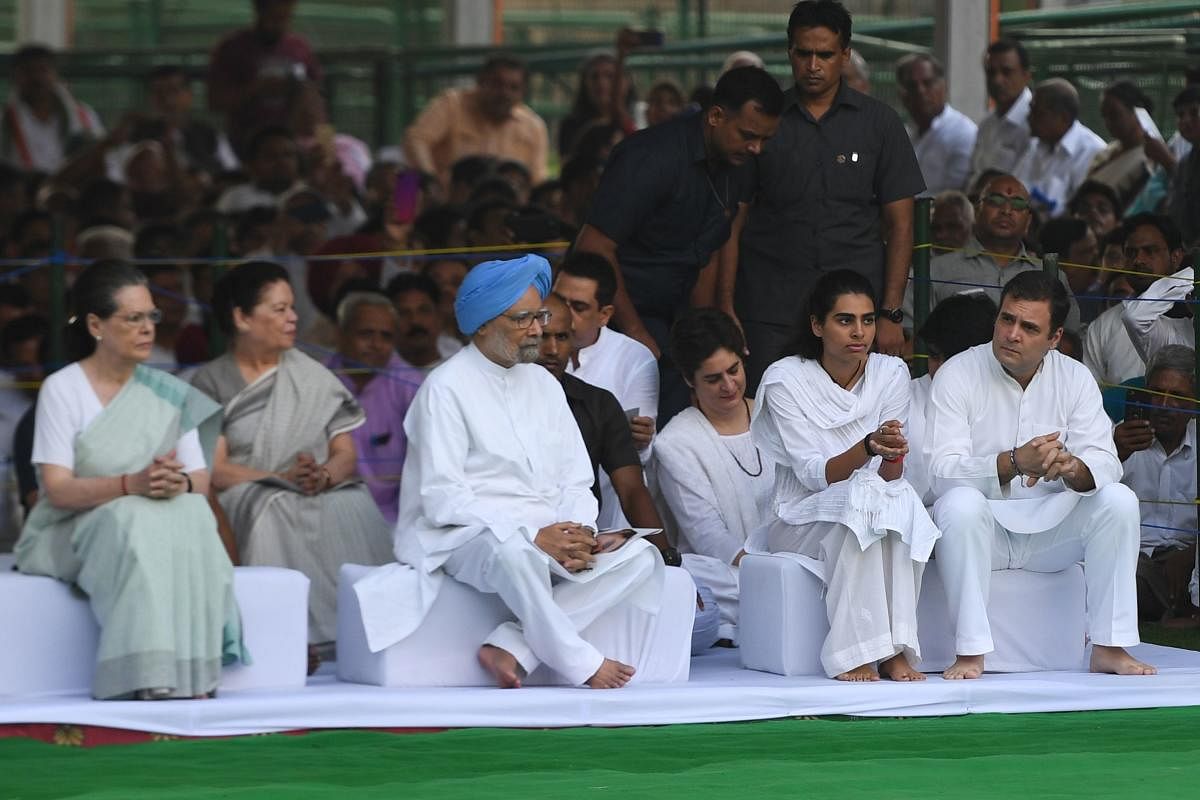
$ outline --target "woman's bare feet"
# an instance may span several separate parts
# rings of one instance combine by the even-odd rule
[[[1157,669],[1134,658],[1121,647],[1093,645],[1090,666],[1090,672],[1124,675],[1153,675],[1157,673]]]
[[[865,664],[861,666],[835,676],[836,680],[851,682],[868,682],[877,681],[880,679],[879,675],[872,664]]]
[[[878,669],[880,675],[895,681],[908,682],[925,680],[926,676],[911,666],[903,652],[879,662]]]
[[[478,657],[480,664],[492,674],[499,688],[521,688],[521,680],[524,676],[524,670],[514,656],[507,651],[492,645],[485,644],[479,649]]]
[[[943,672],[943,678],[947,680],[972,679],[980,678],[984,670],[984,655],[958,655],[954,663]]]
[[[584,683],[592,689],[608,689],[624,687],[635,674],[635,668],[612,659],[605,658],[600,667],[593,676]]]

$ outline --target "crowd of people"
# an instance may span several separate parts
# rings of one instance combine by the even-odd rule
[[[342,563],[410,566],[369,576],[359,597],[373,647],[415,631],[446,578],[498,595],[516,616],[480,643],[479,659],[501,686],[514,687],[543,662],[574,684],[613,689],[629,682],[634,668],[596,650],[579,632],[620,602],[656,611],[664,565],[684,567],[697,583],[693,652],[738,644],[739,564],[748,553],[796,552],[824,562],[830,632],[820,657],[831,679],[922,681],[916,610],[925,563],[937,557],[952,612],[957,658],[946,679],[979,679],[993,645],[985,602],[992,569],[1057,571],[1084,561],[1093,671],[1153,674],[1124,648],[1138,643],[1138,620],[1197,625],[1194,262],[1200,226],[1200,76],[1193,70],[1173,102],[1178,132],[1164,141],[1143,91],[1126,79],[1107,85],[1099,108],[1111,142],[1081,124],[1079,92],[1062,77],[1033,83],[1030,56],[1018,41],[998,39],[981,56],[993,107],[978,125],[946,102],[946,73],[934,56],[906,55],[894,68],[907,118],[870,94],[868,66],[851,47],[852,17],[835,0],[802,0],[786,28],[791,77],[785,90],[751,52],[731,54],[715,85],[690,92],[661,80],[640,101],[624,62],[637,37],[584,60],[571,113],[557,124],[558,178],[549,178],[550,128],[524,101],[529,71],[515,56],[487,57],[472,85],[433,97],[396,146],[375,152],[328,121],[318,54],[290,27],[296,0],[254,0],[254,23],[214,47],[206,80],[214,127],[194,115],[190,74],[167,64],[146,74],[147,108],[104,122],[57,74],[55,53],[34,44],[17,51],[0,133],[0,243],[17,266],[0,286],[0,449],[18,480],[0,512],[16,541],[17,568],[75,583],[88,595],[101,626],[95,697],[211,697],[224,663],[247,658],[231,588],[233,564],[289,566],[308,575],[310,664],[335,656],[337,576]],[[914,309],[913,228],[917,196],[933,196],[929,317]],[[51,364],[52,255],[67,254],[69,364]],[[1042,271],[1045,253],[1058,254],[1057,276]]]

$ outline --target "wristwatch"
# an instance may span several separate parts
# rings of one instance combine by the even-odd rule
[[[888,320],[894,323],[899,324],[903,322],[904,318],[904,311],[900,308],[891,309],[882,307],[877,309],[877,316]]]
[[[682,565],[682,558],[680,552],[674,547],[667,547],[661,551],[664,562],[666,566],[674,567],[678,567]]]

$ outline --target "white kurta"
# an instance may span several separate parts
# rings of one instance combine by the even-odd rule
[[[1179,344],[1195,347],[1194,323],[1190,317],[1179,318],[1163,316],[1178,302],[1184,302],[1193,289],[1194,272],[1192,267],[1186,267],[1172,275],[1161,278],[1149,286],[1143,294],[1123,302],[1123,321],[1133,345],[1141,357],[1148,363],[1156,351],[1166,345]]]
[[[904,477],[911,485],[926,506],[932,505],[928,470],[923,450],[924,443],[926,439],[926,413],[932,386],[932,376],[928,374],[910,381],[910,396],[911,400],[905,434],[909,444],[909,452],[904,461]]]
[[[1104,311],[1086,329],[1083,344],[1083,361],[1098,382],[1116,385],[1145,374],[1145,363],[1132,342],[1123,322],[1124,304],[1118,304]]]
[[[568,362],[567,372],[584,381],[612,393],[625,411],[637,410],[639,416],[656,418],[659,399],[659,371],[657,362],[646,346],[630,337],[603,326],[595,343],[577,352],[578,367]],[[601,529],[613,529],[631,527],[622,512],[619,499],[607,474],[601,471],[599,477],[602,502],[598,520]],[[652,446],[638,452],[644,465],[648,464],[652,451]]]
[[[409,445],[401,491],[394,550],[400,564],[383,567],[354,585],[362,607],[369,647],[375,652],[405,637],[422,622],[447,571],[482,591],[500,594],[523,626],[501,625],[487,641],[511,652],[529,673],[542,661],[575,683],[581,683],[597,670],[603,657],[579,637],[578,631],[614,603],[627,600],[652,613],[656,612],[662,576],[661,563],[645,540],[633,540],[614,553],[599,555],[592,570],[570,575],[532,543],[540,527],[564,520],[594,526],[596,511],[591,463],[558,381],[536,363],[501,368],[471,344],[429,375],[416,395],[404,422]],[[591,583],[593,592],[570,588],[571,601],[559,603],[559,587]]]
[[[1076,120],[1060,140],[1050,147],[1038,138],[1031,139],[1025,153],[1011,173],[1027,187],[1034,206],[1046,219],[1066,214],[1067,204],[1087,176],[1092,158],[1107,145],[1098,135]]]
[[[761,384],[751,432],[765,457],[775,462],[776,475],[772,522],[750,539],[748,550],[794,551],[825,562],[830,632],[822,648],[822,664],[830,676],[904,652],[912,664],[919,660],[916,609],[922,571],[939,534],[911,486],[905,480],[885,481],[877,474],[882,460],[875,456],[845,480],[829,485],[824,474],[828,460],[861,443],[866,435],[888,420],[907,421],[909,402],[909,380],[906,364],[896,357],[871,354],[862,377],[850,392],[837,387],[817,362],[789,356],[768,367]]]
[[[745,546],[749,534],[767,522],[774,485],[774,461],[761,455],[749,431],[736,435],[719,435],[698,408],[688,408],[676,415],[656,438],[654,460],[657,486],[668,509],[685,569],[701,584],[711,588],[720,610],[720,637],[736,641],[738,610],[738,568],[731,563]]]
[[[929,404],[925,450],[933,493],[938,497],[933,516],[945,535],[937,547],[952,617],[956,619],[956,652],[970,656],[993,650],[986,609],[990,569],[1022,568],[1048,572],[1062,570],[1079,560],[1086,560],[1090,635],[1096,644],[1123,645],[1137,643],[1135,571],[1138,535],[1137,499],[1119,482],[1122,472],[1098,387],[1086,367],[1052,349],[1025,390],[1001,366],[988,342],[969,349],[945,362],[935,378]],[[1002,486],[997,473],[997,455],[1050,432],[1058,432],[1065,447],[1089,467],[1097,488],[1079,493],[1060,480],[1028,487],[1016,479]]]
[[[1193,502],[1196,498],[1197,475],[1196,468],[1196,424],[1193,419],[1188,425],[1184,439],[1175,451],[1168,454],[1156,437],[1149,448],[1131,454],[1124,463],[1123,483],[1130,487],[1141,501],[1141,552],[1147,556],[1160,547],[1182,549],[1196,541],[1197,507]],[[1155,500],[1175,501],[1173,503],[1156,503]]]
[[[933,195],[945,190],[965,190],[970,171],[970,161],[976,138],[977,126],[970,118],[947,104],[925,132],[909,131],[913,146],[926,186],[926,193]]]
[[[986,170],[993,169],[1005,173],[1011,172],[1028,147],[1031,137],[1027,121],[1032,92],[1026,87],[1007,112],[1002,115],[991,113],[979,124],[971,161],[971,175],[968,183],[972,186]]]

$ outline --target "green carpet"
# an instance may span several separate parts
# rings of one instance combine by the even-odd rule
[[[869,720],[794,720],[642,728],[529,731],[474,729],[432,734],[395,734],[355,731],[153,743],[80,749],[22,740],[0,740],[0,796],[7,799],[58,798],[142,799],[239,798],[519,798],[523,800],[607,798],[660,800],[664,798],[868,798],[1050,800],[1055,798],[1190,799],[1200,797],[1200,707],[1132,711]]]

